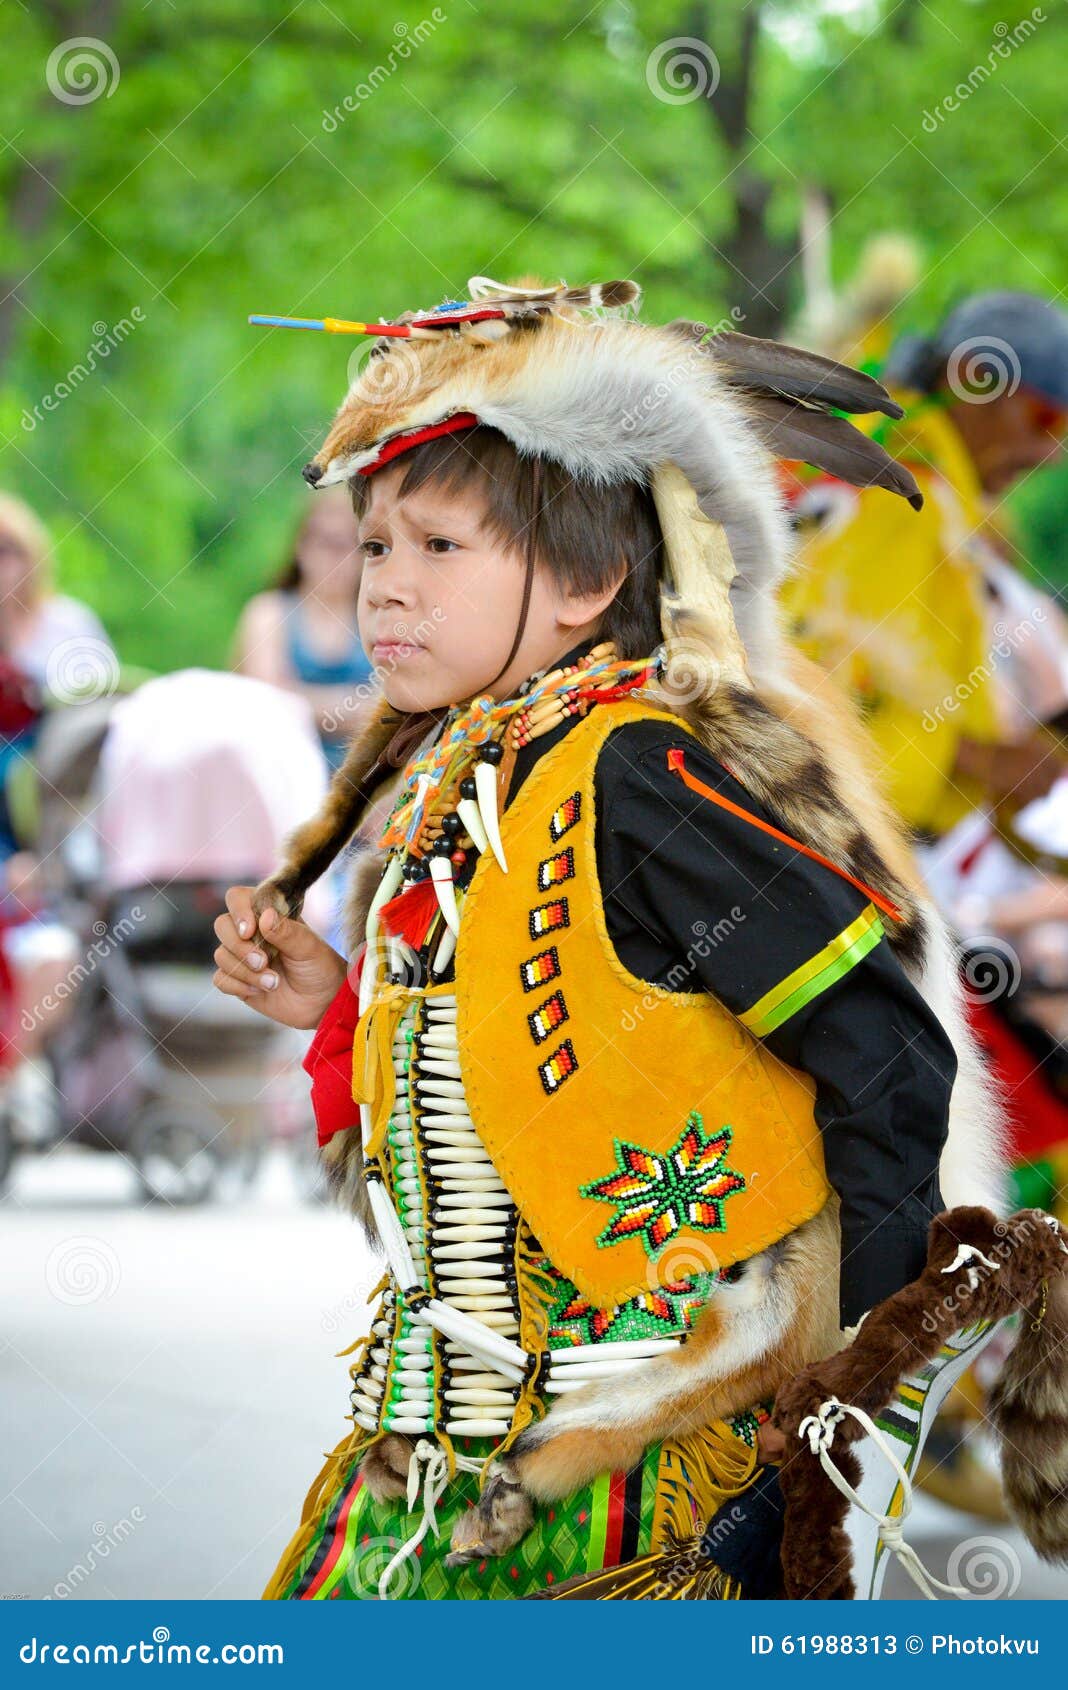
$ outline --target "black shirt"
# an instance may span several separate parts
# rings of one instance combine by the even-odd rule
[[[841,1200],[840,1319],[846,1326],[923,1271],[929,1220],[943,1207],[937,1165],[945,1137],[957,1058],[945,1031],[904,971],[866,895],[831,870],[689,788],[668,765],[667,750],[682,749],[687,772],[753,816],[782,828],[782,822],[742,787],[694,736],[655,720],[623,724],[605,738],[595,772],[597,859],[608,932],[620,960],[634,975],[675,991],[708,991],[745,1022],[778,1058],[813,1077],[828,1179]],[[517,753],[505,808],[535,764],[579,719],[570,718]],[[573,662],[597,641],[588,638],[551,666]],[[851,948],[839,937],[856,929],[862,937]]]

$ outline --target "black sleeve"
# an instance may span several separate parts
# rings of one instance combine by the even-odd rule
[[[597,767],[598,856],[609,931],[628,968],[675,990],[706,989],[729,1008],[783,1061],[813,1077],[828,1179],[841,1200],[842,1252],[839,1308],[846,1326],[923,1271],[929,1221],[943,1206],[937,1177],[957,1059],[944,1029],[905,973],[884,933],[889,922],[864,892],[833,871],[688,787],[668,762],[668,749],[682,749],[686,771],[724,798],[774,827],[783,827],[695,739],[659,722],[625,724],[605,741]]]

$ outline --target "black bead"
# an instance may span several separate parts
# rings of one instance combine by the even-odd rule
[[[430,848],[431,855],[443,857],[449,857],[455,845],[447,834],[443,834],[433,842]]]
[[[463,828],[463,823],[458,813],[454,811],[441,816],[441,824],[444,834],[453,837],[459,834]]]
[[[472,800],[477,798],[477,789],[475,781],[472,776],[466,776],[461,780],[459,789],[461,797],[465,799]]]
[[[500,765],[504,755],[504,748],[498,742],[490,741],[481,746],[478,753],[479,759],[493,766]]]

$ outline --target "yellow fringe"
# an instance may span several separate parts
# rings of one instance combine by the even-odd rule
[[[345,1471],[376,1437],[362,1428],[354,1428],[329,1455],[308,1491],[303,1506],[300,1523],[285,1550],[272,1577],[263,1593],[262,1600],[280,1600],[286,1588],[292,1581],[330,1492],[341,1483]]]
[[[703,1530],[720,1505],[748,1489],[757,1477],[758,1450],[732,1431],[728,1422],[721,1419],[690,1434],[665,1441],[662,1445],[652,1528],[652,1545],[658,1549]]]
[[[345,1468],[384,1434],[366,1431],[354,1424],[353,1428],[327,1457],[325,1463],[308,1490],[302,1510],[300,1523],[287,1546],[263,1595],[264,1600],[278,1599],[294,1575],[314,1526],[332,1488],[341,1482]],[[375,1341],[375,1335],[371,1332],[336,1354],[340,1358],[358,1351],[357,1358],[348,1370],[351,1381],[362,1366],[364,1350]],[[391,1280],[388,1270],[365,1299],[369,1305],[384,1292]]]

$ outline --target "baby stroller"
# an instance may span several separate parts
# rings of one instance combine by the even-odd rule
[[[131,1160],[147,1197],[173,1204],[191,1204],[249,1178],[259,1161],[273,1080],[303,1054],[288,1034],[213,987],[215,923],[230,884],[258,882],[275,861],[283,837],[318,806],[327,780],[310,709],[301,699],[258,681],[194,668],[147,682],[126,698],[100,700],[50,716],[38,740],[41,858],[57,867],[54,901],[78,936],[82,953],[72,973],[70,1010],[47,1049],[56,1082],[53,1140],[117,1151]]]

